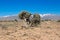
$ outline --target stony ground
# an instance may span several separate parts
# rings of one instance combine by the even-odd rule
[[[52,21],[47,21],[41,22],[41,24],[37,27],[28,28],[22,27],[26,25],[25,23],[21,21],[22,22],[0,22],[0,40],[60,40],[60,22]]]

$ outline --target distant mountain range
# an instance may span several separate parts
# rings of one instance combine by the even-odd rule
[[[45,19],[52,20],[60,20],[60,15],[50,14],[45,14],[42,16],[41,17],[44,21]]]
[[[60,16],[52,14],[40,14],[41,18],[44,20],[48,19],[49,20],[60,20]],[[12,20],[16,19],[19,20],[19,17],[17,15],[13,15],[11,16],[4,16],[0,17],[0,20]]]
[[[18,21],[19,17],[16,15],[12,15],[14,16],[4,16],[0,17],[0,20],[13,20],[17,19]]]

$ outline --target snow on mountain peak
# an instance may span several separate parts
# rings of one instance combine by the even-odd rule
[[[40,14],[41,17],[53,15],[56,15],[54,14]]]

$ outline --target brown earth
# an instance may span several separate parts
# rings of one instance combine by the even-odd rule
[[[22,22],[0,22],[0,40],[60,40],[60,22],[52,21],[45,21],[40,23],[42,24],[38,25],[38,27],[30,27],[32,28],[28,27],[30,28],[25,28],[26,24],[25,23],[21,21]]]

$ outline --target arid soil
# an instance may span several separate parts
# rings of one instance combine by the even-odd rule
[[[47,21],[41,22],[41,24],[36,27],[33,27],[25,28],[26,24],[24,22],[20,21],[21,22],[0,22],[0,40],[60,40],[60,22],[52,21]]]

